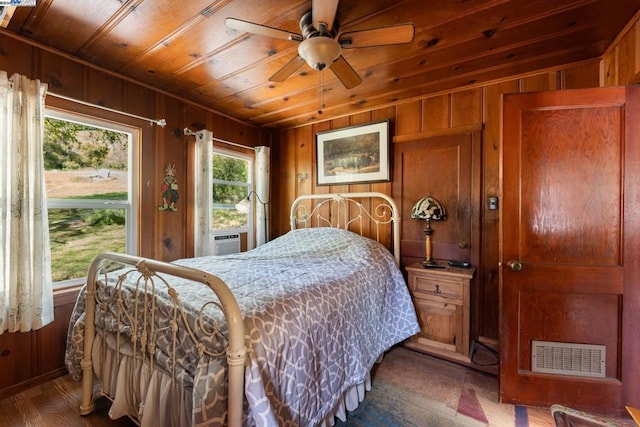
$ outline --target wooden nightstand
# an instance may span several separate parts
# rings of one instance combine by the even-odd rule
[[[421,332],[405,341],[405,346],[422,352],[465,363],[470,363],[469,353],[470,339],[469,335],[470,325],[470,290],[475,268],[466,269],[449,267],[439,268],[424,268],[419,262],[406,267],[408,275],[408,285],[418,316]]]

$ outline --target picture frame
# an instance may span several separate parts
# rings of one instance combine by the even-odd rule
[[[389,120],[379,122],[355,126],[322,132],[316,134],[316,177],[317,185],[335,185],[380,182],[390,181],[389,130]]]

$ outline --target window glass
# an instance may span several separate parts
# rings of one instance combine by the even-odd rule
[[[103,251],[113,251],[135,253],[135,216],[133,206],[133,153],[132,146],[138,131],[120,126],[91,119],[76,117],[68,113],[50,111],[45,119],[44,141],[45,178],[47,191],[53,280],[58,283],[85,277],[90,263],[94,256]]]
[[[247,227],[250,213],[243,213],[237,210],[235,206],[249,195],[251,170],[252,164],[251,159],[228,153],[224,153],[216,151],[213,156],[213,189],[212,224],[213,230],[225,230],[232,229],[238,231],[247,231]]]

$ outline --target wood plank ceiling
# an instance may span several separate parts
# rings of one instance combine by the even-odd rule
[[[364,81],[351,90],[345,89],[331,71],[318,72],[305,64],[283,82],[270,82],[269,77],[297,54],[297,42],[238,32],[225,26],[225,18],[232,17],[300,34],[299,19],[311,6],[311,0],[193,0],[182,2],[171,0],[38,0],[37,7],[17,7],[5,30],[16,33],[212,109],[259,126],[285,128],[365,110],[407,99],[509,76],[599,57],[640,8],[640,0],[343,0],[338,6],[339,31],[351,31],[410,22],[415,23],[415,38],[410,44],[342,50],[344,56]],[[325,105],[319,115],[321,97]]]

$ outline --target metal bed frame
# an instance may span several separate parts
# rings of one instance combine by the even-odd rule
[[[184,327],[200,352],[212,354],[189,327],[178,294],[162,276],[167,275],[180,277],[200,283],[212,289],[219,301],[209,301],[202,306],[201,311],[211,303],[222,309],[228,325],[226,355],[228,366],[228,403],[227,424],[232,427],[241,426],[244,395],[244,369],[247,352],[242,314],[234,296],[225,283],[216,276],[197,269],[120,253],[104,252],[94,258],[89,268],[87,277],[84,343],[84,352],[81,364],[82,374],[82,400],[79,413],[86,415],[93,411],[94,375],[93,370],[92,349],[96,335],[95,320],[96,304],[109,305],[110,309],[123,311],[118,298],[100,299],[98,291],[102,281],[106,282],[108,274],[105,264],[116,263],[131,267],[129,272],[118,277],[116,288],[121,287],[129,274],[137,274],[136,285],[136,296],[140,295],[141,304],[148,304],[133,313],[117,313],[132,329],[131,339],[134,347],[134,360],[153,366],[155,338],[159,333],[176,333],[176,328]],[[376,240],[380,241],[381,234],[392,224],[393,250],[395,261],[399,265],[400,247],[400,220],[397,207],[392,198],[382,193],[374,192],[358,192],[339,194],[317,194],[300,196],[293,202],[290,213],[291,230],[302,227],[336,227],[358,231],[363,234],[363,221],[368,221]],[[157,329],[152,319],[155,308],[154,299],[147,296],[164,286],[173,301],[171,331],[162,331]],[[221,334],[218,324],[205,326],[201,315],[198,332],[208,334]],[[356,199],[371,199],[371,211]],[[176,343],[173,339],[174,353]]]

